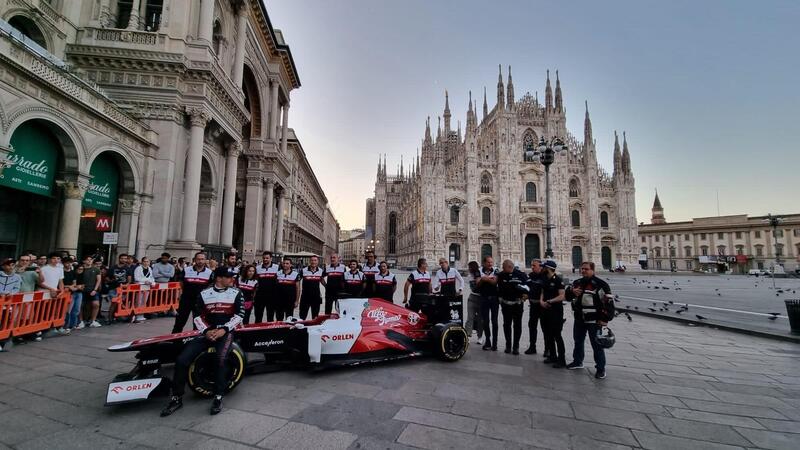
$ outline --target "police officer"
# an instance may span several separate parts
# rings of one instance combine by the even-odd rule
[[[437,292],[449,297],[454,297],[461,294],[463,290],[464,281],[459,272],[455,269],[450,267],[446,258],[439,258],[439,268],[436,272],[432,281],[432,288],[433,292]]]
[[[323,269],[319,267],[319,258],[316,256],[311,256],[309,260],[309,265],[301,270],[300,275],[302,279],[302,284],[300,304],[299,317],[304,320],[306,319],[309,309],[311,310],[311,319],[316,318],[319,314],[321,302],[321,294],[320,285],[323,280]]]
[[[530,342],[529,347],[524,353],[527,355],[537,354],[536,345],[538,334],[537,327],[542,316],[542,309],[539,303],[542,285],[545,277],[544,271],[542,267],[542,263],[540,259],[533,259],[531,266],[531,272],[528,276],[529,280],[528,284],[530,291],[528,295],[529,301],[529,316],[528,325]],[[549,356],[545,348],[544,354],[545,358]],[[542,327],[544,326],[542,321]]]
[[[286,317],[291,317],[295,309],[299,304],[301,293],[301,286],[300,282],[302,278],[299,272],[293,269],[292,264],[292,260],[287,257],[282,260],[281,269],[276,276],[277,288],[277,292],[275,306],[276,321],[282,321]],[[271,305],[268,305],[268,316]]]
[[[361,297],[364,289],[364,274],[358,269],[358,261],[354,259],[349,261],[349,270],[344,273],[343,282],[344,280],[344,291],[351,297]]]
[[[540,296],[540,305],[543,309],[542,314],[543,330],[546,350],[550,354],[543,362],[553,364],[554,368],[566,368],[564,342],[561,334],[563,326],[563,302],[565,298],[565,287],[560,276],[555,273],[557,265],[552,259],[544,261],[545,278],[542,284],[542,292]]]
[[[375,276],[375,297],[381,298],[389,302],[393,303],[394,293],[397,287],[397,281],[395,275],[389,271],[387,262],[383,261],[379,265],[379,271]]]
[[[482,349],[495,351],[497,350],[498,330],[498,314],[499,304],[497,294],[497,272],[493,265],[493,257],[486,255],[482,261],[482,267],[479,272],[476,281],[476,287],[481,296],[480,314],[484,332],[485,342]]]
[[[267,311],[267,321],[273,321],[278,310],[276,302],[277,286],[277,275],[280,270],[280,266],[273,261],[273,254],[266,250],[262,255],[262,263],[256,266],[256,271],[258,279],[258,284],[254,299],[255,322],[258,323],[262,322],[265,308]]]
[[[419,258],[417,264],[417,269],[411,272],[404,286],[404,298],[403,303],[406,307],[415,311],[419,311],[419,305],[415,297],[422,295],[429,295],[431,292],[431,274],[427,271],[428,266],[425,258]],[[411,302],[409,302],[409,289],[411,292]]]
[[[503,318],[503,328],[506,344],[505,353],[512,353],[519,356],[519,343],[521,336],[522,317],[525,300],[529,291],[527,275],[514,267],[514,263],[510,260],[504,260],[502,264],[502,270],[497,277],[497,286]],[[512,327],[513,329],[513,342],[512,339]]]
[[[195,303],[200,293],[210,285],[213,279],[213,272],[206,265],[206,256],[203,252],[199,252],[194,255],[193,261],[193,265],[185,268],[182,283],[182,290],[177,313],[172,333],[177,333],[182,332],[191,312],[193,312]]]
[[[374,252],[369,249],[365,254],[367,260],[360,269],[364,276],[364,288],[363,297],[371,297],[375,296],[375,276],[379,271],[379,265],[376,259]]]
[[[339,293],[343,291],[344,287],[344,275],[347,270],[347,267],[339,262],[339,255],[335,253],[330,255],[330,264],[324,269],[325,303],[325,314],[331,314],[334,305],[337,301]]]
[[[584,343],[587,332],[593,352],[596,370],[595,378],[602,379],[606,378],[605,367],[606,363],[604,349],[597,341],[597,334],[613,317],[613,297],[608,283],[595,275],[595,266],[593,262],[583,262],[580,267],[582,277],[574,282],[571,289],[566,291],[566,298],[572,301],[574,309],[574,320],[573,333],[574,341],[573,360],[566,369],[574,370],[583,368],[584,350]]]
[[[189,367],[198,355],[207,351],[209,347],[214,347],[218,363],[215,368],[214,396],[210,410],[211,415],[218,414],[222,408],[222,399],[226,389],[227,369],[225,362],[233,340],[234,329],[242,323],[244,314],[244,301],[242,293],[237,289],[232,287],[233,277],[227,267],[220,267],[214,273],[215,277],[213,287],[206,288],[196,295],[193,305],[195,315],[194,324],[201,335],[194,338],[187,342],[175,362],[171,399],[168,404],[161,412],[162,417],[168,416],[182,407],[182,397],[188,374]]]

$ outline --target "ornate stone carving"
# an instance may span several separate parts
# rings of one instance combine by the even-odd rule
[[[205,127],[211,119],[211,117],[207,110],[202,107],[198,106],[186,106],[186,112],[189,116],[190,120],[192,126],[200,126]]]
[[[237,158],[242,154],[243,148],[241,142],[235,141],[228,145],[228,157]]]
[[[82,180],[78,181],[70,180],[57,180],[56,183],[62,190],[64,194],[64,199],[69,199],[82,200],[85,194],[89,187],[89,182]]]

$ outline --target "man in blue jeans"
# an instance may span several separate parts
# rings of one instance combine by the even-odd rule
[[[575,346],[573,352],[573,361],[567,365],[567,369],[574,370],[583,368],[584,350],[584,343],[587,332],[593,352],[596,369],[595,378],[603,380],[606,376],[605,367],[606,363],[604,349],[598,342],[596,337],[598,333],[613,317],[613,298],[608,284],[594,275],[595,266],[593,262],[582,262],[580,269],[582,277],[574,282],[571,290],[567,290],[567,299],[572,301],[575,318],[573,332]]]

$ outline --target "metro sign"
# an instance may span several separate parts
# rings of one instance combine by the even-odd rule
[[[100,231],[105,232],[111,231],[111,217],[97,216],[96,219],[96,231]]]

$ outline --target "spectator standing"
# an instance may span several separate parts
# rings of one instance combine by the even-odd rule
[[[465,329],[468,336],[472,336],[472,331],[475,330],[477,334],[477,345],[483,345],[483,326],[480,313],[481,297],[476,286],[476,281],[480,276],[480,265],[475,261],[468,262],[468,274],[469,284],[471,292],[468,298],[467,311],[467,316],[465,322]]]
[[[15,271],[21,277],[20,292],[34,292],[39,282],[40,275],[39,272],[39,268],[35,266],[34,260],[34,256],[30,254],[25,254],[19,257]]]
[[[83,276],[80,284],[84,285],[82,307],[83,312],[82,316],[83,320],[77,325],[76,329],[81,329],[88,325],[94,328],[102,326],[97,320],[100,309],[100,297],[102,284],[101,265],[101,260],[94,260],[92,256],[85,256],[83,260]]]
[[[67,334],[78,325],[82,301],[82,296],[83,286],[79,283],[79,279],[82,275],[82,270],[80,276],[73,264],[71,257],[62,261],[64,265],[64,287],[69,290],[71,297],[71,304],[65,319],[65,324],[62,330]]]
[[[153,275],[155,282],[162,283],[173,281],[175,277],[175,265],[171,263],[170,259],[171,255],[165,252],[161,254],[160,259],[156,263],[152,265]]]
[[[64,270],[60,260],[60,254],[55,252],[48,255],[47,262],[40,270],[41,275],[40,282],[40,288],[49,292],[52,299],[55,299],[63,287]]]
[[[121,287],[130,284],[133,280],[133,275],[134,269],[131,264],[132,258],[128,255],[124,253],[118,256],[118,263],[107,270],[105,278],[105,285],[107,289],[107,296],[110,302],[107,324],[113,323],[116,308],[115,299],[119,296]]]
[[[22,281],[21,276],[15,272],[14,267],[16,261],[12,258],[4,258],[0,266],[1,269],[0,274],[0,294],[12,294],[20,292]]]
[[[134,282],[144,287],[145,286],[149,287],[155,284],[155,278],[154,280],[153,270],[150,265],[150,260],[146,257],[142,257],[139,266],[136,267],[134,271]],[[149,290],[143,290],[139,292],[137,299],[137,307],[143,307],[146,305],[149,295]],[[145,321],[146,319],[144,315],[140,314],[135,317],[135,322],[139,323]]]
[[[583,262],[580,267],[581,277],[573,283],[572,288],[566,292],[566,298],[572,301],[574,309],[574,320],[573,333],[574,341],[573,360],[566,369],[574,370],[583,368],[584,350],[584,343],[587,333],[593,352],[596,370],[595,377],[602,380],[606,377],[605,368],[606,362],[604,349],[597,340],[597,335],[608,322],[613,319],[613,297],[609,284],[595,275],[595,266],[593,262]]]
[[[552,364],[554,368],[566,368],[564,342],[561,334],[563,327],[563,302],[565,298],[565,288],[562,278],[556,274],[557,263],[552,260],[546,260],[543,265],[546,273],[546,278],[543,283],[540,299],[540,305],[543,310],[543,328],[546,350],[550,356],[543,361]]]

